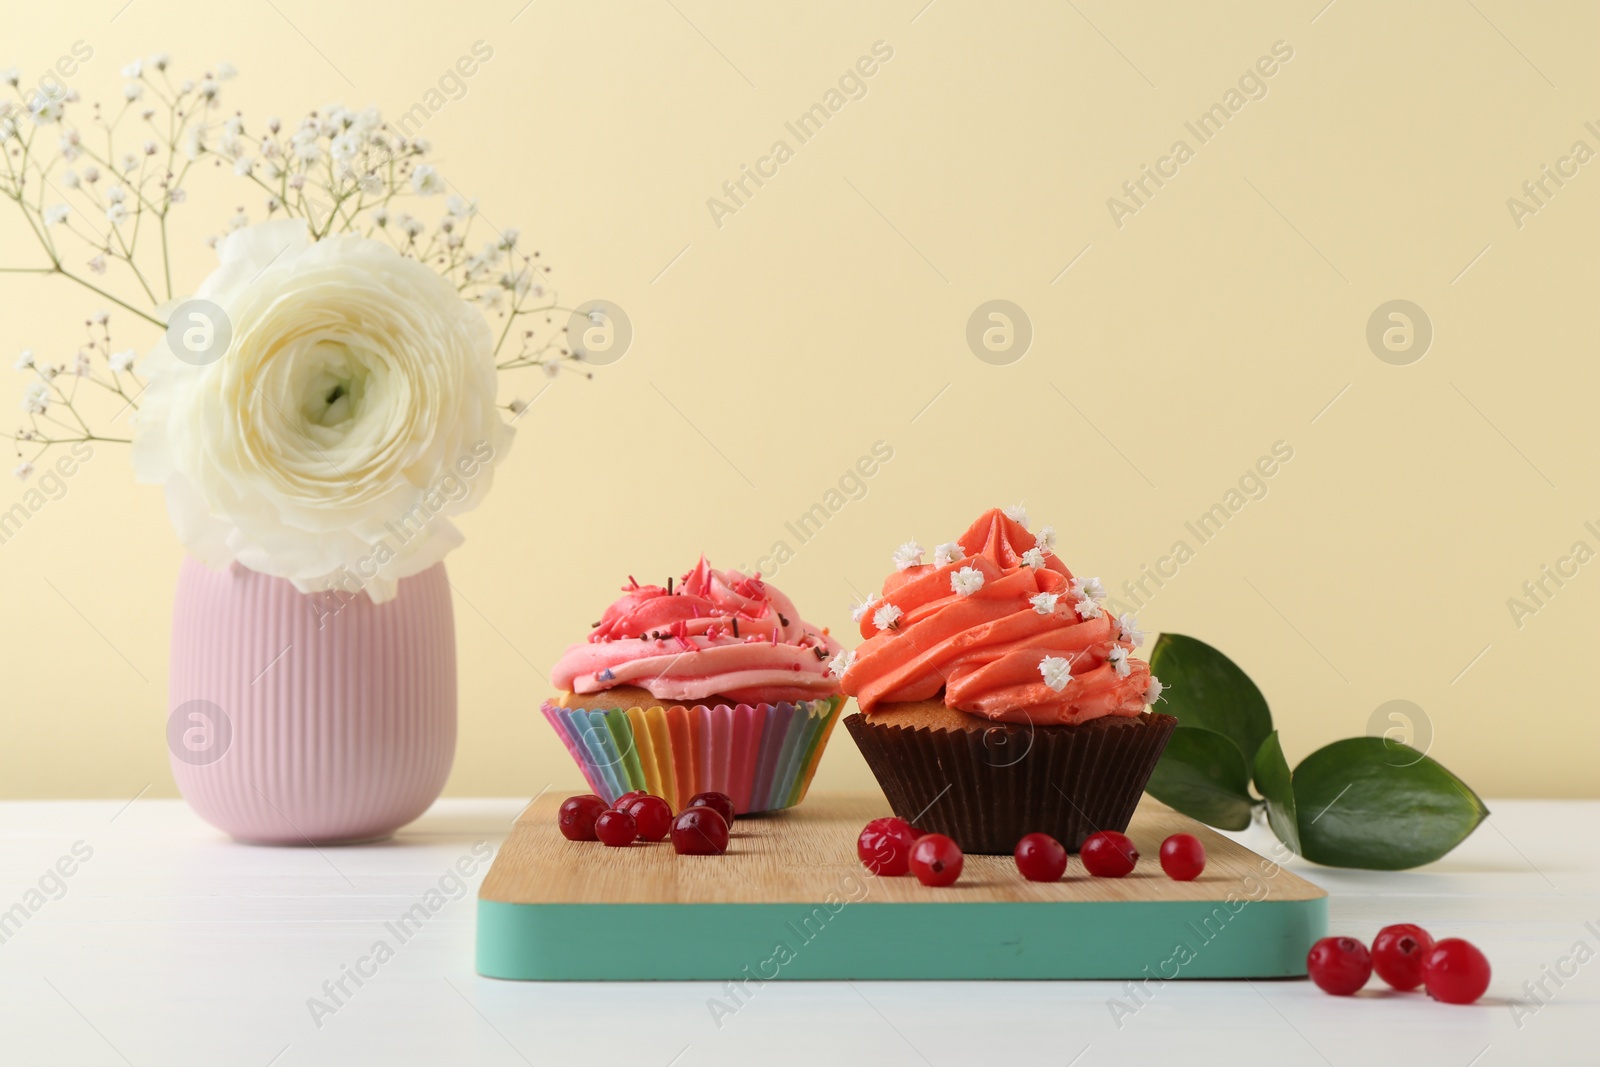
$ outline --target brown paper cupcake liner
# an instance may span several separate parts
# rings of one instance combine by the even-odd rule
[[[1102,718],[1078,726],[1035,726],[1001,723],[964,730],[876,724],[858,712],[843,720],[896,814],[924,832],[948,835],[968,854],[1010,854],[1021,837],[1030,832],[1046,832],[1075,853],[1090,834],[1100,830],[1125,831],[1177,719],[1169,715],[1147,712],[1133,718]]]

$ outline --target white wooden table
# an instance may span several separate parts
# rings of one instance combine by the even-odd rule
[[[1135,1015],[1114,1021],[1110,1000],[1137,1003],[1118,983],[771,983],[716,1025],[707,1002],[722,990],[709,984],[520,984],[481,979],[473,973],[473,899],[488,848],[499,844],[521,800],[444,800],[391,843],[347,849],[265,849],[231,844],[173,800],[0,803],[0,967],[0,1064],[206,1065],[423,1064],[691,1067],[706,1064],[1020,1065],[1191,1064],[1474,1065],[1600,1063],[1600,960],[1576,964],[1576,943],[1600,953],[1600,802],[1501,801],[1489,823],[1451,857],[1425,870],[1385,875],[1296,866],[1331,892],[1332,931],[1368,939],[1388,921],[1417,921],[1439,936],[1466,935],[1486,951],[1496,970],[1488,998],[1470,1009],[1436,1004],[1420,994],[1329,998],[1306,981],[1153,983]],[[433,890],[438,912],[397,934],[392,924]],[[1512,1001],[1543,978],[1549,1002],[1518,1019]],[[459,860],[476,870],[459,890],[449,875]],[[392,959],[371,956],[379,940],[393,947]],[[1265,846],[1253,829],[1239,839]]]

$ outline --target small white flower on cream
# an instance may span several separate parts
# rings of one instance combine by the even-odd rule
[[[1052,615],[1055,611],[1060,594],[1047,592],[1042,592],[1030,598],[1029,602],[1033,607],[1036,613],[1047,616]]]
[[[1098,577],[1074,578],[1071,586],[1074,595],[1081,598],[1101,599],[1106,595],[1103,585]]]
[[[880,598],[874,594],[869,594],[866,599],[852,608],[852,620],[859,623],[873,608]]]
[[[34,471],[34,465],[30,462],[25,461],[14,468],[13,473],[19,480],[25,481]]]
[[[54,226],[64,224],[72,212],[67,204],[55,204],[46,208],[43,214],[43,218],[47,225]]]
[[[1037,570],[1044,568],[1046,564],[1044,555],[1037,547],[1028,550],[1023,553],[1021,557],[1021,562],[1030,569]]]
[[[431,165],[421,164],[412,173],[412,184],[415,191],[424,196],[431,196],[443,193],[446,189],[446,184],[435,168]]]
[[[1100,604],[1092,599],[1085,597],[1076,601],[1075,608],[1080,617],[1085,620],[1101,618],[1104,613]]]
[[[123,372],[131,371],[137,357],[135,350],[126,350],[111,354],[108,361],[112,371]]]
[[[951,587],[954,592],[963,597],[971,596],[983,587],[985,581],[982,572],[972,567],[964,567],[951,574]]]
[[[1071,661],[1063,657],[1048,656],[1041,659],[1039,666],[1040,673],[1045,683],[1049,688],[1058,693],[1064,690],[1071,680]]]
[[[118,225],[126,221],[128,214],[125,204],[118,202],[114,202],[109,205],[106,211],[106,218],[113,226]]]
[[[24,389],[23,408],[28,414],[42,414],[47,411],[51,397],[50,388],[40,382],[32,382]]]
[[[1152,674],[1145,691],[1144,700],[1147,705],[1152,705],[1161,699],[1163,691],[1167,688]]]
[[[892,555],[892,560],[898,571],[921,565],[924,551],[921,545],[914,541],[908,541],[899,546]]]
[[[1042,526],[1036,537],[1036,546],[1043,552],[1047,554],[1053,553],[1056,545],[1056,533],[1052,525]]]
[[[1144,634],[1138,627],[1138,620],[1132,613],[1122,613],[1117,619],[1120,640],[1126,641],[1132,648],[1138,648],[1143,644]]]
[[[935,565],[944,566],[964,558],[965,554],[960,544],[956,542],[948,542],[936,546],[934,553]]]
[[[829,662],[829,672],[832,676],[842,678],[856,660],[856,653],[852,650],[845,650],[833,657]]]
[[[1003,508],[1003,513],[1013,521],[1018,523],[1026,529],[1029,525],[1029,518],[1025,508],[1021,503]]]
[[[23,350],[20,354],[18,359],[14,365],[15,369],[19,371],[25,371],[34,368],[35,364],[34,353],[30,350]]]
[[[903,614],[900,608],[891,603],[878,608],[873,616],[873,622],[881,630],[894,628]]]
[[[1108,660],[1119,677],[1126,677],[1130,674],[1131,668],[1130,659],[1128,650],[1119,645],[1112,647],[1108,655]]]

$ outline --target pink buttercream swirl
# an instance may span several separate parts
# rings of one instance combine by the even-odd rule
[[[704,558],[674,586],[640,585],[631,578],[622,596],[609,607],[586,641],[571,645],[554,668],[554,684],[579,695],[625,685],[643,688],[662,701],[702,701],[715,696],[749,704],[829,698],[839,692],[838,680],[829,673],[828,662],[842,647],[826,631],[803,621],[788,597],[756,576],[748,577],[736,570],[716,571]]]

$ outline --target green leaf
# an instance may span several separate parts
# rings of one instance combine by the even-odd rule
[[[1174,731],[1145,789],[1151,795],[1180,812],[1215,827],[1231,830],[1245,829],[1250,823],[1253,802],[1248,788],[1249,776],[1245,760],[1234,742],[1222,734],[1198,727],[1179,725]]]
[[[1279,733],[1275,729],[1266,739],[1256,753],[1254,764],[1254,779],[1256,788],[1265,799],[1268,823],[1280,840],[1297,854],[1302,852],[1296,813],[1296,806],[1290,769],[1282,750]]]
[[[1202,728],[1229,738],[1247,761],[1251,761],[1273,727],[1266,699],[1244,671],[1218,650],[1194,638],[1178,634],[1162,634],[1148,658],[1153,671],[1167,687],[1159,709],[1177,717],[1181,726]]]
[[[1309,755],[1293,772],[1293,790],[1304,857],[1329,866],[1390,870],[1406,869],[1437,860],[1466,838],[1489,813],[1480,798],[1456,776],[1426,755],[1379,737],[1360,737],[1335,742]]]

